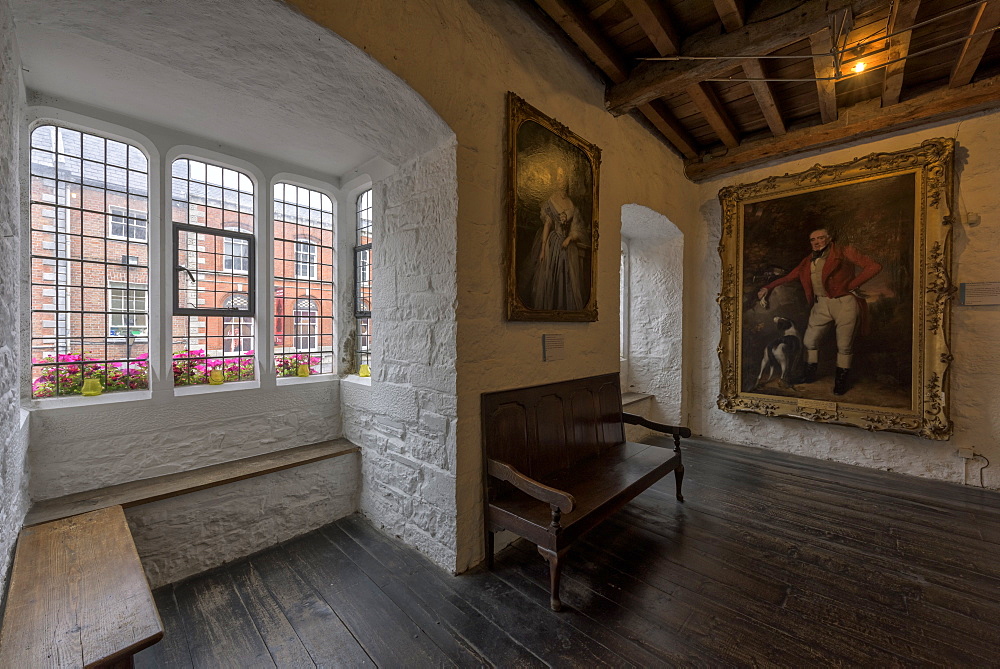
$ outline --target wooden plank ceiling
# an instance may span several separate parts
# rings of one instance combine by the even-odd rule
[[[697,182],[802,152],[1000,106],[1000,0],[533,0],[607,78],[606,106],[615,116],[633,112],[646,118],[659,136],[685,158],[687,177]]]

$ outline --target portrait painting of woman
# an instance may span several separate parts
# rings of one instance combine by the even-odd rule
[[[511,227],[511,270],[508,294],[508,317],[513,320],[596,321],[596,303],[593,293],[595,275],[597,166],[600,151],[514,96],[509,96],[508,102],[511,118],[510,177],[513,189],[510,211]],[[511,110],[511,97],[516,102]]]

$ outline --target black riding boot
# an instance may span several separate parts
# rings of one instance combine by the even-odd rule
[[[844,395],[848,389],[848,380],[849,368],[843,368],[837,367],[836,369],[835,382],[833,392],[836,395]]]
[[[811,383],[815,382],[817,374],[818,363],[807,363],[805,366],[802,383]]]

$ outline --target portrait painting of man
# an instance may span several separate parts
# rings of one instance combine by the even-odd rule
[[[720,188],[720,278],[719,409],[913,434],[938,441],[950,438],[954,426],[949,418],[950,307],[955,291],[950,274],[955,145],[952,138],[934,138],[903,150],[873,153],[844,162]]]
[[[749,298],[742,318],[743,390],[757,393],[909,408],[911,398],[913,283],[913,222],[915,203],[915,176],[911,173],[746,204],[744,209],[743,294]]]
[[[594,297],[597,189],[599,150],[513,95],[507,97],[510,112],[509,147],[511,270],[508,289],[508,317],[514,320],[596,320],[596,302]]]

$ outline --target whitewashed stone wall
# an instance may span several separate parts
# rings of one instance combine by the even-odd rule
[[[355,453],[130,508],[125,512],[140,558],[152,588],[168,584],[243,557],[327,524],[352,513],[357,509],[360,457]]]
[[[455,177],[455,145],[452,140],[401,167],[391,177],[375,185],[372,378],[370,389],[346,381],[344,407],[346,436],[362,446],[362,486],[360,509],[372,521],[451,571],[455,568],[456,517],[455,476],[456,436],[456,235],[457,197]]]
[[[684,235],[668,219],[645,207],[631,204],[622,207],[622,235],[628,239],[630,288],[628,377],[630,390],[654,395],[647,418],[675,425],[681,423],[682,392],[683,294],[683,277]]]
[[[9,4],[6,0],[0,0],[0,269],[0,344],[0,599],[6,589],[6,579],[14,545],[27,508],[27,474],[25,470],[28,428],[21,411],[19,372],[20,359],[19,336],[19,272],[21,252],[20,225],[20,191],[18,173],[20,126],[23,120],[24,96]]]
[[[768,176],[802,171],[817,163],[833,164],[878,151],[893,151],[916,146],[926,138],[956,137],[958,191],[955,203],[953,278],[956,282],[996,281],[1000,236],[1000,195],[996,157],[1000,152],[1000,114],[992,113],[897,134],[881,140],[856,144],[846,148],[809,155],[793,161],[741,173],[704,184],[699,201],[703,225],[692,228],[696,235],[687,245],[696,250],[686,266],[691,304],[686,304],[698,320],[691,342],[694,355],[686,368],[692,379],[692,427],[695,432],[712,438],[952,482],[979,485],[981,469],[985,486],[1000,489],[1000,391],[1000,307],[954,307],[952,324],[951,415],[956,429],[951,442],[934,442],[917,437],[751,415],[731,415],[714,408],[719,384],[717,348],[719,330],[719,309],[714,301],[720,284],[720,260],[715,250],[720,236],[719,189],[729,184],[754,182]],[[972,448],[995,464],[987,469],[982,458],[967,461],[956,454],[959,447]]]
[[[36,501],[120,483],[198,468],[340,437],[341,432],[338,382],[289,385],[270,390],[231,391],[171,398],[169,403],[157,405],[151,400],[36,411],[32,412],[29,462],[32,470],[31,495]]]

